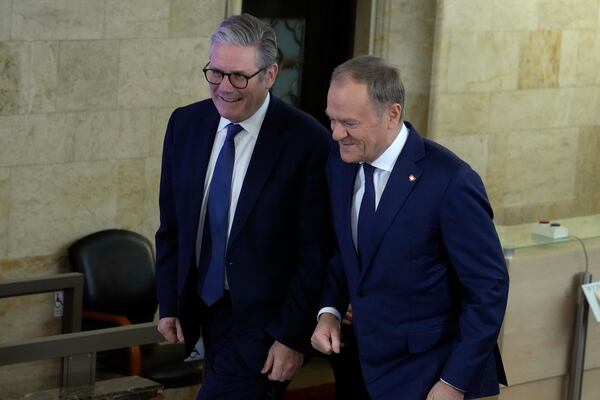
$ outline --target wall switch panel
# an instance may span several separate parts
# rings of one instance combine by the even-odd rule
[[[567,227],[560,226],[560,224],[547,222],[543,221],[533,225],[531,233],[533,234],[553,239],[560,239],[565,238],[569,236]]]

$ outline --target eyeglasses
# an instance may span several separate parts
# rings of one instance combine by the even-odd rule
[[[221,83],[226,75],[227,76],[232,86],[238,89],[243,89],[247,87],[249,80],[257,75],[268,67],[264,67],[260,69],[255,73],[249,76],[237,72],[227,73],[217,69],[205,68],[210,64],[210,60],[203,69],[204,74],[206,79],[209,83],[217,85]]]

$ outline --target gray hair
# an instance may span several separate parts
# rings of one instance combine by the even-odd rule
[[[264,68],[270,65],[277,63],[277,53],[278,55],[276,36],[274,29],[268,24],[249,14],[245,13],[240,15],[234,15],[222,21],[218,28],[211,34],[211,48],[218,43],[223,43],[246,47],[252,46],[257,48],[259,59],[259,67]]]
[[[334,69],[331,78],[331,82],[338,81],[349,78],[359,83],[363,83],[367,85],[369,96],[376,111],[381,112],[387,107],[392,104],[397,103],[401,105],[401,117],[404,118],[404,113],[405,91],[398,69],[386,63],[382,58],[371,56],[358,56],[343,63]]]

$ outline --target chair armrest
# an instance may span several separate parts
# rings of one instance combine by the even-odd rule
[[[124,326],[131,325],[130,321],[127,317],[115,314],[89,310],[82,310],[82,317],[95,320],[113,323],[119,326]],[[129,371],[130,375],[141,375],[141,351],[138,345],[129,347]]]
[[[120,326],[132,325],[130,321],[127,317],[115,314],[108,313],[90,310],[82,310],[82,317],[99,321],[110,322]]]

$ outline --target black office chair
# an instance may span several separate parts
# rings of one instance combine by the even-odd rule
[[[97,329],[118,325],[126,325],[153,321],[157,306],[156,289],[154,270],[154,254],[149,240],[142,235],[126,230],[112,229],[93,233],[78,240],[69,247],[69,257],[72,269],[84,275],[83,330]],[[128,352],[116,351],[98,353],[98,369],[108,371],[141,376],[160,383],[167,388],[188,386],[200,383],[202,375],[201,361],[183,362],[184,349],[182,344],[153,344],[149,345],[129,347]]]

